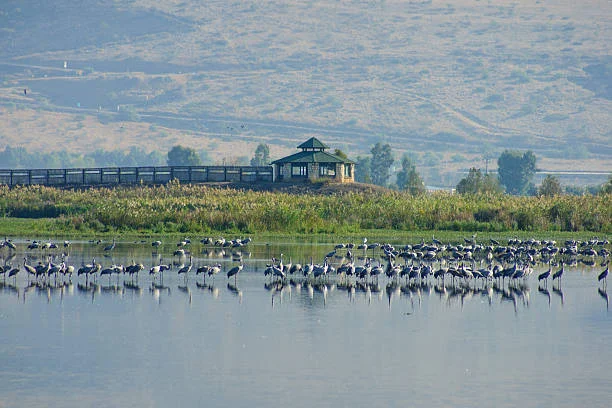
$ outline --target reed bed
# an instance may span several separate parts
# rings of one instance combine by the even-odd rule
[[[430,230],[507,232],[518,231],[589,231],[609,234],[612,230],[612,216],[611,195],[560,196],[554,197],[519,197],[504,195],[453,195],[446,193],[437,193],[415,196],[395,191],[366,193],[354,192],[325,195],[295,194],[216,188],[200,185],[183,185],[173,182],[163,186],[124,188],[105,188],[82,190],[65,190],[42,186],[0,187],[0,214],[5,217],[39,219],[53,218],[46,226],[58,232],[134,232],[167,233],[184,232],[201,233],[212,232],[329,234],[346,233],[380,229],[402,231]]]

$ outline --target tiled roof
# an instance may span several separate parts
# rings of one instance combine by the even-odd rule
[[[303,143],[298,146],[298,148],[303,149],[318,149],[323,150],[329,148],[328,146],[324,144],[316,138],[312,137]]]
[[[322,151],[302,151],[286,157],[273,161],[272,164],[297,163],[355,163],[348,159],[344,159],[338,156]]]

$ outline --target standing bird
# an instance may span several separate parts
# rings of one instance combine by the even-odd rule
[[[153,266],[150,268],[149,273],[151,275],[153,275],[153,280],[159,273],[160,275],[161,267],[161,261],[160,264]]]
[[[92,264],[84,265],[81,266],[77,271],[77,275],[78,277],[82,275],[83,274],[85,274],[86,278],[88,278],[88,273],[90,269],[94,267],[95,261],[95,257],[92,261]]]
[[[214,276],[216,276],[221,270],[221,264],[216,264],[211,266],[210,266],[207,273],[209,277],[212,276],[214,280]]]
[[[228,279],[232,277],[232,275],[235,279],[235,283],[236,282],[238,273],[243,269],[243,265],[242,261],[239,265],[232,268],[227,272],[227,277]]]
[[[564,272],[564,265],[562,260],[561,262],[561,268],[553,274],[553,276],[552,280],[558,279],[559,283],[560,284],[562,276]]]
[[[63,270],[63,274],[65,277],[67,274],[70,282],[73,274],[75,269],[73,265],[65,265],[64,269]]]
[[[178,270],[178,274],[180,275],[183,274],[185,275],[185,279],[187,279],[188,274],[192,268],[192,256],[190,256],[188,265],[184,266]]]
[[[1,246],[0,247],[5,246],[9,248],[11,250],[16,250],[16,245],[5,237],[5,239]]]
[[[24,262],[23,264],[24,268],[28,274],[28,276],[32,275],[36,276],[36,269],[32,266],[26,263],[27,259],[27,258],[24,257]]]
[[[19,273],[20,269],[18,268],[12,268],[8,273],[9,280],[12,276],[14,279],[14,283],[16,282],[16,278],[18,273]]]
[[[607,285],[607,278],[609,270],[609,267],[606,267],[598,276],[598,280],[600,283],[603,279],[604,285],[603,283],[604,289]]]
[[[136,264],[133,260],[132,262],[133,263],[125,268],[125,272],[133,279],[133,275],[136,274],[136,278],[138,278],[138,273],[142,270],[144,269],[144,265],[140,263]]]
[[[549,262],[549,266],[548,270],[538,275],[538,281],[544,280],[545,284],[546,287],[547,285],[547,280],[550,276],[551,272],[551,266]]]
[[[114,250],[116,244],[115,242],[115,238],[113,238],[112,244],[108,246],[107,245],[104,249],[104,251],[110,251]]]
[[[95,282],[97,274],[101,269],[102,268],[101,264],[97,263],[95,263],[95,258],[92,267],[88,272],[88,276],[92,274]]]
[[[108,276],[108,282],[110,286],[110,282],[111,276],[113,274],[114,270],[114,264],[113,266],[106,268],[102,269],[100,273],[100,277],[104,276]]]

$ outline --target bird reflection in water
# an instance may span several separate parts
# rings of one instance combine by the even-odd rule
[[[355,287],[355,283],[352,282],[348,280],[342,280],[344,281],[338,283],[337,288],[339,292],[345,291],[347,294],[349,301],[350,302],[354,302],[355,298],[356,289]]]
[[[227,287],[228,291],[232,294],[239,298],[239,304],[243,303],[242,302],[242,299],[243,293],[235,284],[229,283],[228,282]]]
[[[210,284],[202,283],[196,281],[196,287],[202,290],[206,290],[214,299],[218,299],[220,293],[219,288],[214,286],[214,284]]]
[[[124,294],[125,290],[123,285],[115,284],[110,284],[108,285],[98,285],[99,287],[99,293],[102,295],[118,295],[122,296]]]
[[[598,288],[598,294],[605,300],[606,304],[606,309],[608,312],[609,308],[609,300],[607,292],[605,288]]]
[[[178,285],[177,288],[179,292],[183,293],[188,297],[189,303],[190,305],[192,302],[192,297],[190,289],[186,284],[186,281],[184,285]]]
[[[0,282],[0,292],[3,292],[15,295],[18,300],[20,295],[20,290],[18,286],[15,284],[8,283],[4,282]]]
[[[549,290],[546,287],[538,286],[538,292],[547,297],[548,301],[549,309],[551,305],[551,298]]]
[[[153,298],[159,302],[161,304],[163,294],[167,294],[169,297],[171,294],[171,290],[169,286],[166,286],[162,283],[156,283],[154,280],[151,284],[150,288],[150,292],[153,296]]]
[[[99,285],[93,282],[86,281],[85,283],[79,282],[77,285],[77,292],[82,295],[85,296],[91,296],[92,303],[94,302],[95,296],[99,291]]]
[[[290,284],[286,283],[283,281],[276,281],[272,282],[264,283],[264,288],[270,293],[271,297],[271,304],[273,308],[277,302],[276,301],[277,298],[281,305],[282,304],[285,291],[288,291],[291,295],[291,288]]]
[[[564,306],[564,295],[562,289],[559,287],[553,287],[553,293],[554,293],[560,297],[561,305],[562,306]]]
[[[137,281],[124,281],[123,286],[126,291],[129,291],[135,294],[140,297],[141,296],[142,296],[143,291]]]
[[[389,282],[386,287],[385,289],[387,296],[389,309],[391,309],[392,299],[397,298],[399,299],[401,295],[401,287],[397,281],[393,280],[393,281]]]
[[[318,283],[313,285],[314,292],[315,292],[322,295],[323,299],[323,302],[324,308],[327,304],[328,293],[330,292],[329,287],[329,285],[325,283]]]

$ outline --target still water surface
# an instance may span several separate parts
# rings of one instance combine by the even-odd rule
[[[205,281],[194,273],[198,265],[220,262],[225,272],[236,263],[220,250],[195,246],[191,249],[194,267],[186,281],[173,270],[166,271],[162,285],[154,286],[146,271],[141,272],[137,285],[123,284],[130,278],[98,277],[95,286],[74,275],[70,286],[29,287],[25,272],[0,284],[0,407],[210,406],[241,407],[268,406],[506,406],[609,407],[612,385],[610,374],[612,323],[606,294],[596,280],[600,267],[567,267],[561,291],[549,283],[548,290],[539,290],[535,275],[522,286],[481,290],[482,285],[472,285],[473,290],[435,290],[435,285],[387,287],[386,276],[368,288],[351,290],[333,280],[324,285],[293,284],[273,285],[262,273],[271,256],[281,254],[307,264],[311,255],[318,261],[334,244],[254,243],[244,253],[244,268],[235,282],[221,274]],[[120,243],[109,256],[96,244],[73,243],[68,261],[77,267],[95,257],[105,267],[113,263],[142,262],[147,268],[158,263],[158,253],[166,263],[179,262],[172,244],[153,252],[149,243]],[[18,265],[26,254],[30,264],[44,258],[41,251],[20,249],[7,262]]]

